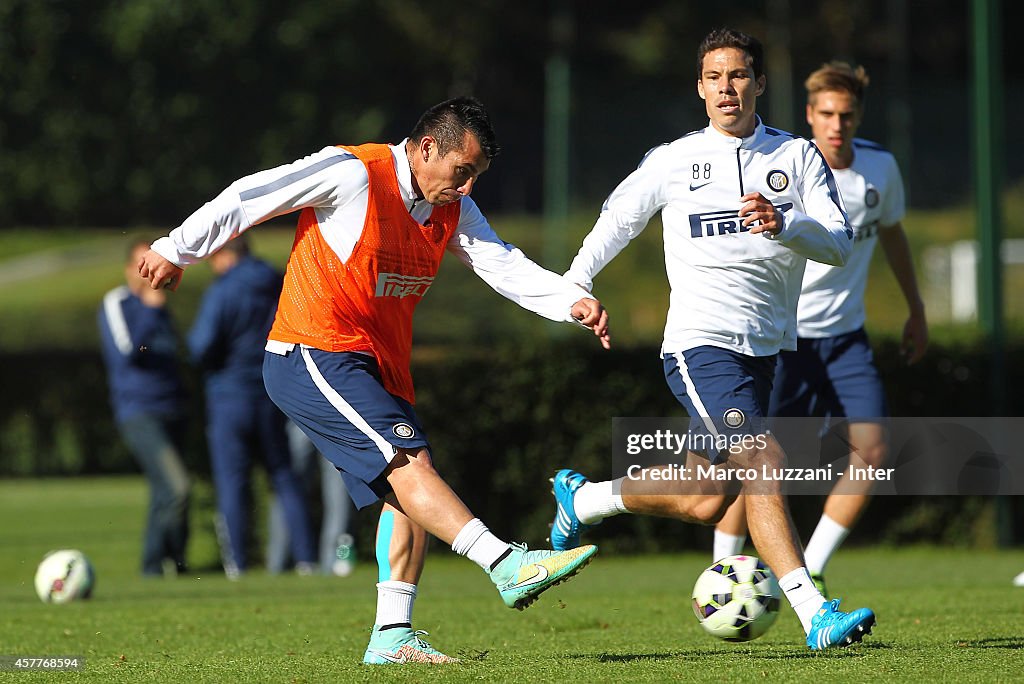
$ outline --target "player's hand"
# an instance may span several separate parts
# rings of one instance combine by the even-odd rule
[[[928,345],[928,327],[923,309],[919,311],[911,313],[906,322],[904,327],[901,346],[901,352],[908,365],[912,365],[922,358]]]
[[[180,282],[184,272],[182,268],[177,266],[150,249],[141,258],[138,264],[138,271],[140,276],[149,282],[151,288],[155,290],[163,289],[176,290]]]
[[[594,335],[598,337],[604,349],[610,349],[610,334],[607,312],[598,300],[590,298],[582,298],[574,304],[571,310],[572,317],[583,326],[593,331]]]
[[[737,214],[742,218],[741,225],[749,227],[750,234],[765,233],[775,236],[782,228],[783,224],[782,218],[772,203],[767,200],[760,192],[752,192],[741,196],[740,200],[744,203]]]

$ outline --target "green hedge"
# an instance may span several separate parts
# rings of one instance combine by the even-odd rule
[[[504,536],[542,542],[551,516],[548,479],[558,467],[572,467],[601,478],[610,472],[611,417],[677,415],[681,411],[664,383],[656,348],[604,351],[584,337],[536,340],[529,344],[484,350],[422,349],[414,364],[418,412],[432,442],[436,465],[474,512]],[[135,463],[117,436],[110,413],[101,359],[97,353],[37,351],[5,355],[0,365],[0,476],[11,477],[136,472]],[[886,382],[893,416],[965,416],[990,414],[989,353],[983,346],[932,347],[925,361],[913,367],[902,365],[895,343],[878,343],[876,357]],[[855,537],[901,543],[924,540],[958,543],[994,543],[995,510],[990,502],[955,497],[923,499],[879,497],[867,514],[872,520],[858,528]],[[709,530],[667,521],[623,516],[606,522],[596,534],[610,545],[629,550],[649,550],[707,544]],[[209,477],[203,441],[202,405],[195,401],[188,462],[198,477]],[[792,501],[795,519],[806,534],[820,512],[820,500],[804,497]],[[1024,351],[1019,344],[1007,350],[1006,386],[1013,389],[1024,377]],[[372,536],[372,515],[362,515],[361,537]],[[1020,399],[1012,393],[1007,415],[1021,415]]]

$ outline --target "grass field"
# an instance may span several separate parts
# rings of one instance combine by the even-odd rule
[[[143,580],[135,574],[146,490],[140,478],[0,481],[0,656],[84,656],[87,664],[81,672],[0,674],[2,681],[183,682],[510,681],[590,682],[623,681],[863,681],[874,680],[1009,681],[1024,676],[1024,590],[1010,587],[1010,578],[1024,568],[1024,553],[925,548],[844,550],[833,562],[828,579],[851,606],[870,605],[879,615],[879,625],[865,644],[819,655],[804,649],[797,619],[787,607],[766,636],[745,646],[721,643],[702,633],[687,604],[693,580],[707,562],[707,553],[635,557],[601,556],[569,585],[559,586],[522,614],[504,608],[486,577],[473,564],[442,550],[429,558],[416,609],[416,628],[429,630],[434,646],[463,658],[463,665],[432,669],[412,666],[371,668],[359,665],[374,612],[375,566],[363,561],[350,579],[275,577],[256,572],[233,584],[214,570],[201,570],[173,580]],[[60,606],[39,603],[31,584],[35,565],[47,549],[79,547],[91,557],[99,575],[95,596],[89,601]]]

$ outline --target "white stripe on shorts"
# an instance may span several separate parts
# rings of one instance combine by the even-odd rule
[[[705,427],[713,436],[716,443],[718,443],[720,436],[715,425],[701,399],[697,393],[695,386],[689,374],[682,352],[672,354],[676,360],[686,391],[687,395],[698,411],[701,419]]]
[[[395,452],[395,448],[370,426],[349,403],[344,400],[341,396],[326,380],[320,372],[310,354],[308,348],[302,347],[301,352],[307,369],[314,383],[328,401],[347,419],[358,429],[374,442],[388,463],[392,462]]]

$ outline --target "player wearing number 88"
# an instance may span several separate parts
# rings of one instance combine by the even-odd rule
[[[662,216],[666,271],[671,289],[662,352],[666,382],[691,419],[691,434],[712,436],[711,447],[691,447],[685,457],[686,468],[714,465],[732,469],[781,468],[786,461],[783,448],[767,428],[768,402],[777,353],[796,348],[796,311],[802,277],[809,260],[842,267],[852,251],[852,232],[834,179],[823,157],[809,142],[765,125],[756,113],[756,100],[765,93],[764,50],[758,39],[731,29],[718,29],[707,35],[697,51],[697,92],[706,105],[710,125],[650,151],[635,170],[609,195],[593,228],[574,259],[565,277],[590,289],[598,273],[660,212]],[[553,480],[557,509],[551,538],[553,546],[577,544],[580,532],[607,517],[625,513],[675,518],[702,524],[716,524],[740,491],[748,495],[751,529],[758,553],[772,569],[803,627],[810,649],[846,645],[860,639],[875,621],[871,610],[842,613],[814,588],[778,481],[763,478],[716,491],[695,490],[688,481],[655,482],[644,477],[657,464],[614,480],[592,483],[563,469]],[[738,452],[716,448],[721,437],[755,438]]]

